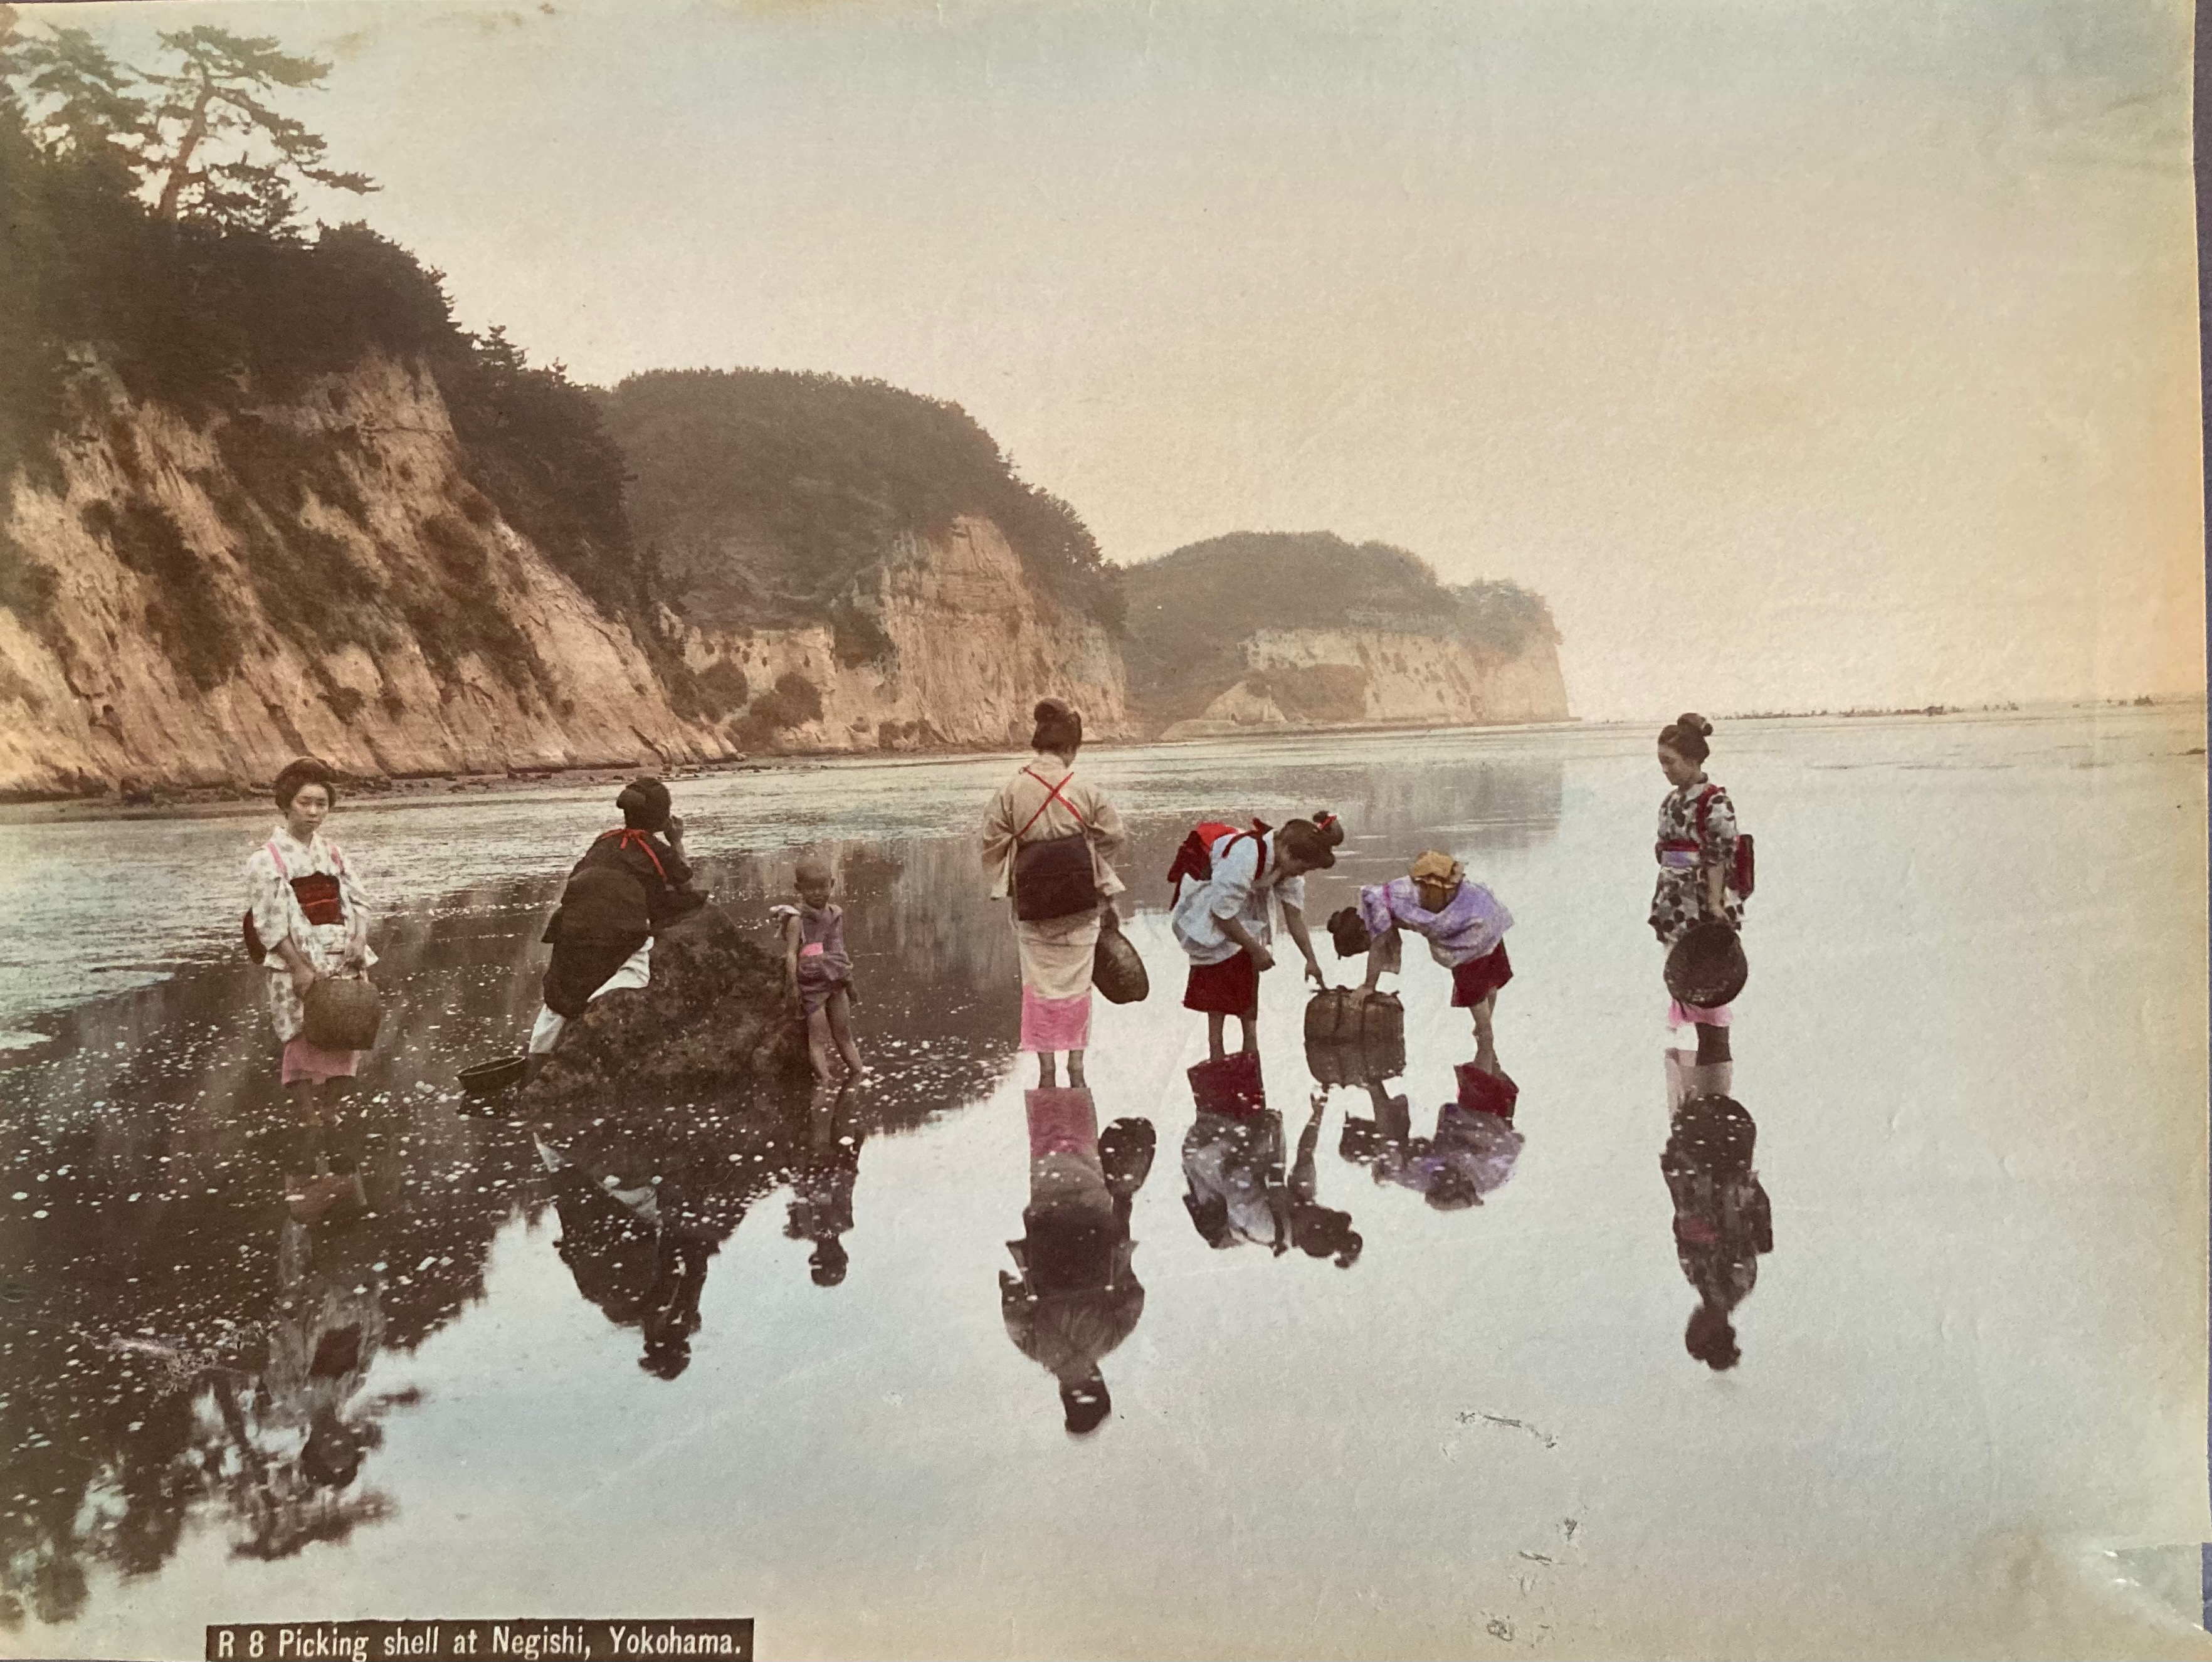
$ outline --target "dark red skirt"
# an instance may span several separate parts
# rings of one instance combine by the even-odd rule
[[[1511,980],[1513,973],[1503,942],[1486,955],[1461,963],[1453,969],[1452,1007],[1468,1008],[1478,1004]]]
[[[1255,1015],[1259,985],[1259,973],[1251,955],[1240,949],[1235,955],[1218,964],[1191,966],[1183,1004],[1190,1010],[1240,1016]]]

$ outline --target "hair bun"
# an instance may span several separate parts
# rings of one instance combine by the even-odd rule
[[[1703,737],[1710,737],[1714,731],[1711,722],[1696,713],[1685,713],[1677,719],[1676,725],[1684,729],[1695,732]]]
[[[1046,697],[1038,701],[1032,709],[1032,722],[1042,722],[1052,719],[1066,718],[1073,713],[1069,706],[1058,698]]]
[[[1328,846],[1334,847],[1340,845],[1345,840],[1346,833],[1338,817],[1330,810],[1316,810],[1312,816],[1312,822]]]

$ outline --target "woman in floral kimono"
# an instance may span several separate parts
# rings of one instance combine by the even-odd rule
[[[1670,949],[1695,925],[1708,919],[1723,921],[1741,929],[1745,900],[1729,884],[1736,858],[1738,831],[1733,804],[1723,789],[1710,781],[1705,769],[1712,725],[1699,714],[1686,713],[1662,731],[1656,745],[1659,766],[1673,788],[1661,804],[1655,852],[1660,868],[1649,919],[1662,946]],[[1668,1010],[1671,1026],[1695,1023],[1698,1035],[1698,1061],[1707,1064],[1729,1058],[1731,1007],[1690,1006],[1674,1000]]]
[[[329,767],[310,757],[289,763],[275,781],[273,797],[284,818],[246,863],[250,925],[267,972],[267,996],[276,1035],[283,1045],[282,1080],[297,1097],[329,1105],[357,1069],[359,1052],[324,1050],[304,1038],[304,997],[317,979],[362,970],[375,960],[367,943],[367,897],[342,852],[319,831],[335,804],[334,774]]]

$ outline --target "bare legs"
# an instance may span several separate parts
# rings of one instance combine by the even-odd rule
[[[1224,1040],[1226,1022],[1229,1018],[1224,1013],[1208,1011],[1208,1037],[1210,1058],[1215,1061],[1223,1060],[1225,1055]],[[1258,1050],[1256,1008],[1237,1016],[1242,1034],[1241,1052],[1248,1055],[1255,1055]]]
[[[1494,991],[1472,1007],[1473,1025],[1478,1047],[1475,1065],[1484,1071],[1498,1077],[1499,1071],[1494,1045],[1493,1016],[1497,994]]]
[[[842,986],[831,992],[822,1005],[806,1016],[810,1059],[817,1079],[827,1082],[833,1077],[830,1059],[833,1048],[842,1063],[848,1077],[859,1077],[866,1071],[850,1028],[848,993]]]
[[[1057,1052],[1038,1052],[1039,1071],[1038,1083],[1041,1088],[1054,1088],[1058,1084]],[[1068,1080],[1072,1088],[1079,1089],[1085,1088],[1085,1051],[1072,1050],[1066,1052]]]

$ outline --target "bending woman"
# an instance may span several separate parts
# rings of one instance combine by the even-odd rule
[[[1711,722],[1694,713],[1686,713],[1659,734],[1657,761],[1672,789],[1661,804],[1655,852],[1660,867],[1649,920],[1662,947],[1670,949],[1695,924],[1716,919],[1741,929],[1744,899],[1728,884],[1735,864],[1738,832],[1733,805],[1724,790],[1711,782],[1704,768],[1710,753]],[[1695,1023],[1698,1036],[1698,1062],[1711,1063],[1729,1059],[1730,1006],[1692,1006],[1673,1001],[1668,1010],[1671,1026]]]
[[[1039,1084],[1048,1087],[1057,1083],[1057,1055],[1066,1052],[1071,1085],[1084,1085],[1084,1054],[1088,1046],[1094,953],[1113,898],[1126,888],[1109,864],[1125,840],[1119,812],[1097,788],[1075,773],[1074,760],[1082,741],[1081,714],[1062,701],[1048,698],[1034,707],[1033,757],[1000,789],[986,817],[981,847],[994,900],[1013,897],[1023,986],[1021,1048],[1039,1057]],[[1020,915],[1050,911],[1017,895],[1017,864],[1025,866],[1019,877],[1036,894],[1050,888],[1065,894],[1060,915]],[[1021,851],[1035,848],[1036,853],[1025,864]]]

